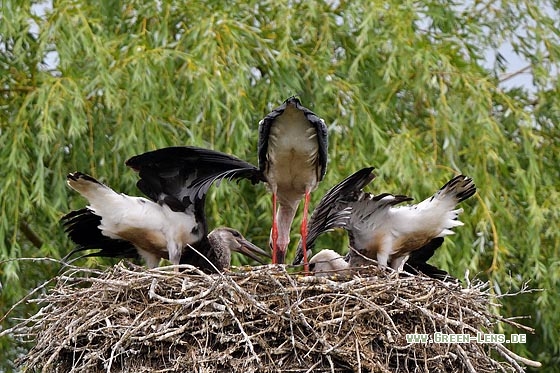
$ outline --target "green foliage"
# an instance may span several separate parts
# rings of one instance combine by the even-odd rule
[[[65,186],[65,175],[75,169],[93,174],[117,190],[137,196],[136,175],[123,164],[130,156],[160,147],[183,144],[204,146],[230,153],[256,164],[257,122],[290,95],[298,94],[305,105],[325,119],[330,129],[329,166],[325,180],[313,197],[314,203],[331,186],[360,167],[375,165],[378,176],[370,190],[409,194],[418,201],[430,195],[457,171],[473,177],[479,189],[478,196],[465,204],[464,225],[439,251],[435,262],[459,277],[466,270],[490,280],[496,293],[519,289],[525,281],[544,291],[510,299],[500,311],[503,315],[530,315],[528,323],[537,329],[527,345],[514,346],[518,352],[544,362],[552,370],[560,353],[560,322],[558,290],[560,279],[559,187],[560,174],[558,65],[560,60],[558,5],[545,1],[474,1],[458,6],[446,1],[247,1],[241,2],[165,0],[156,2],[59,0],[45,16],[36,16],[35,1],[3,1],[0,19],[0,258],[64,256],[72,246],[57,222],[66,211],[83,206],[86,202]],[[239,228],[258,245],[267,246],[270,219],[270,198],[263,186],[224,184],[210,192],[207,208],[211,226],[223,224]],[[40,265],[10,261],[0,266],[2,312],[37,284],[51,277],[59,269],[51,263]],[[517,53],[530,61],[535,90],[522,87],[505,89],[498,84],[505,64],[499,55],[492,71],[483,68],[484,52],[509,41]],[[336,232],[320,241],[324,246],[341,247],[346,240]],[[0,346],[11,359],[16,353],[5,339]]]

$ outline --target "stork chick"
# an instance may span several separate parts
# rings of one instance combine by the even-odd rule
[[[465,225],[457,219],[463,209],[454,209],[458,204],[475,194],[476,188],[471,178],[460,175],[453,178],[431,197],[415,205],[393,207],[398,204],[412,199],[401,195],[382,194],[375,197],[368,193],[363,193],[348,205],[352,207],[352,214],[347,227],[350,237],[350,245],[358,254],[351,252],[349,262],[351,267],[362,265],[364,260],[361,256],[377,260],[379,267],[386,267],[390,261],[393,269],[398,269],[410,254],[422,248],[436,238],[454,234],[452,228]]]
[[[268,254],[248,241],[237,231],[231,228],[217,228],[206,236],[206,231],[196,219],[195,204],[191,204],[182,211],[174,211],[165,203],[157,203],[141,197],[134,197],[118,193],[90,176],[78,172],[68,175],[67,183],[88,200],[90,204],[86,209],[71,212],[62,218],[63,223],[69,236],[79,246],[66,257],[81,251],[96,248],[100,251],[85,256],[135,257],[139,254],[150,268],[156,267],[162,258],[168,259],[174,264],[190,264],[212,271],[214,267],[220,271],[229,267],[232,251],[240,252],[262,263],[258,255],[267,256]],[[191,249],[196,249],[204,258]]]
[[[314,276],[323,277],[330,276],[334,274],[343,275],[349,275],[350,273],[349,265],[341,255],[334,251],[329,249],[323,249],[311,258],[309,262],[310,266],[310,270],[316,275]]]

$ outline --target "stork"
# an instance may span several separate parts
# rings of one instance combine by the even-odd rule
[[[403,268],[405,273],[409,273],[414,275],[421,274],[446,282],[458,283],[458,280],[447,272],[432,265],[426,262],[434,255],[435,251],[443,242],[443,237],[438,237],[428,243],[421,248],[411,253]],[[353,269],[348,262],[350,257],[349,255],[344,257],[335,251],[328,249],[324,249],[320,251],[309,260],[310,270],[316,276],[323,277],[335,274],[342,275],[347,275],[351,274]]]
[[[427,263],[443,242],[443,236],[452,232],[451,228],[462,224],[455,219],[462,210],[452,210],[455,205],[473,195],[476,190],[470,178],[461,175],[451,180],[432,197],[417,205],[397,208],[391,207],[399,203],[412,199],[406,196],[385,193],[375,196],[361,190],[374,179],[373,167],[366,167],[349,176],[326,193],[313,212],[309,222],[309,235],[307,241],[308,256],[310,255],[316,239],[320,234],[337,227],[342,227],[349,232],[351,247],[349,254],[344,257],[350,269],[371,263],[369,258],[378,260],[377,256],[364,256],[361,247],[368,247],[367,243],[360,246],[362,237],[374,236],[369,245],[377,246],[375,234],[381,234],[383,229],[389,231],[407,245],[417,247],[411,253],[404,266],[405,271],[415,274],[420,272],[432,278],[454,280],[448,273]],[[346,269],[338,256],[326,250],[322,250],[310,260],[310,263],[320,263],[319,271],[327,272],[328,268],[342,270]],[[448,228],[442,228],[439,236],[419,241],[418,236],[422,235],[422,227],[428,229],[439,217]],[[404,258],[392,255],[389,262],[394,269],[403,264]],[[303,255],[303,249],[300,241],[293,264],[300,265]],[[445,201],[450,202],[452,206],[446,208]],[[456,198],[455,204],[447,200]],[[406,231],[403,227],[416,228]],[[314,273],[318,271],[315,264]],[[411,210],[416,213],[405,213]]]
[[[68,184],[88,200],[90,204],[87,208],[71,212],[63,217],[62,221],[68,236],[79,246],[66,256],[66,259],[78,252],[91,249],[99,249],[99,251],[85,256],[126,257],[142,257],[150,269],[156,267],[162,258],[168,259],[174,264],[190,264],[211,272],[215,268],[220,271],[230,266],[231,251],[239,252],[263,264],[263,260],[258,256],[269,256],[266,252],[256,246],[246,239],[237,231],[228,227],[219,227],[206,235],[205,223],[196,222],[195,213],[191,208],[184,211],[173,211],[167,204],[162,204],[140,197],[134,197],[118,193],[90,176],[76,171],[67,177]]]
[[[191,264],[199,259],[189,245],[207,257],[211,248],[204,210],[206,192],[214,180],[225,178],[247,178],[256,183],[261,172],[254,166],[228,154],[195,147],[171,147],[139,155],[128,160],[127,165],[138,171],[140,176],[137,186],[151,199],[129,196],[117,193],[90,176],[80,173],[75,173],[68,176],[68,184],[89,200],[90,204],[88,209],[71,213],[64,217],[63,221],[72,240],[83,247],[103,244],[99,253],[108,256],[130,256],[137,250],[151,268],[158,265],[160,257],[167,258],[174,264],[184,263]],[[267,254],[256,246],[248,250],[261,255]],[[247,245],[242,245],[241,250],[247,249]]]
[[[270,245],[272,249],[272,263],[284,263],[287,249],[290,239],[290,228],[300,201],[304,198],[303,216],[300,231],[304,249],[303,254],[304,269],[308,271],[307,251],[305,247],[308,233],[307,228],[307,217],[310,198],[310,193],[316,189],[318,184],[323,178],[326,172],[328,143],[327,130],[325,122],[311,111],[303,106],[298,98],[290,97],[281,105],[264,117],[259,124],[259,132],[258,153],[259,167],[272,193],[273,219],[270,237]]]
[[[332,250],[328,249],[323,249],[311,258],[309,262],[310,266],[310,270],[316,275],[314,276],[322,277],[329,276],[334,274],[343,275],[350,275],[350,270],[349,263],[338,253]]]
[[[153,268],[158,265],[160,258],[169,259],[168,254],[163,248],[154,254],[149,253],[147,257],[140,255],[142,249],[135,245],[135,243],[121,238],[109,238],[99,227],[101,223],[102,217],[94,213],[88,207],[65,215],[62,219],[66,232],[78,246],[64,257],[64,262],[79,252],[95,249],[97,251],[81,256],[75,259],[86,257],[144,258],[149,268]],[[184,250],[180,260],[179,264],[190,264],[207,272],[222,271],[229,268],[231,263],[231,252],[238,252],[264,265],[264,261],[259,255],[266,256],[270,255],[242,236],[237,230],[227,227],[219,227],[209,233],[206,240],[194,244],[203,257],[189,250]]]
[[[220,271],[229,268],[231,263],[231,253],[236,252],[240,253],[264,265],[263,257],[271,258],[269,254],[248,240],[238,231],[229,227],[220,227],[211,231],[208,235],[208,241],[209,246],[207,259]],[[205,264],[206,259],[196,255],[194,265],[202,269]],[[196,264],[197,260],[200,264]]]
[[[475,194],[476,188],[471,178],[463,175],[459,175],[453,178],[431,197],[417,204],[398,207],[393,207],[412,198],[405,196],[385,193],[375,196],[363,192],[345,205],[352,207],[352,214],[349,223],[345,226],[349,233],[351,250],[349,262],[351,267],[359,266],[365,264],[368,259],[376,259],[380,267],[385,267],[390,263],[392,268],[396,270],[400,268],[409,256],[418,250],[424,249],[426,253],[438,247],[438,241],[432,241],[455,233],[452,228],[465,225],[457,219],[464,209],[454,209],[458,204]],[[420,254],[417,259],[417,263],[421,263],[423,259]]]

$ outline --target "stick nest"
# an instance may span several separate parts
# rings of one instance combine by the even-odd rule
[[[486,283],[470,284],[465,287],[418,276],[400,276],[372,269],[351,278],[324,278],[288,273],[283,266],[239,268],[234,272],[209,275],[187,265],[182,273],[173,272],[170,267],[150,270],[122,262],[105,272],[73,267],[55,279],[56,286],[36,300],[43,306],[38,313],[21,322],[9,331],[17,338],[31,340],[35,346],[17,362],[26,369],[50,372],[257,372],[323,372],[524,372],[524,364],[534,365],[538,363],[519,357],[499,343],[436,344],[408,343],[405,334],[416,333],[476,334],[492,332],[498,323],[508,323],[525,330],[529,329],[492,313],[489,309],[497,299],[491,297]]]

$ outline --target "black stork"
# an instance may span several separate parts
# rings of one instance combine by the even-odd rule
[[[272,263],[284,263],[287,249],[290,239],[290,229],[300,201],[304,199],[303,215],[301,227],[302,242],[305,248],[307,236],[307,217],[310,194],[324,177],[326,171],[328,144],[327,128],[325,122],[313,112],[303,106],[298,98],[290,97],[281,105],[264,117],[259,124],[258,160],[260,170],[263,174],[272,193],[273,220],[270,238],[270,244],[272,248]],[[303,250],[304,269],[308,270],[307,251]]]
[[[227,154],[195,147],[171,147],[139,155],[128,160],[127,165],[139,172],[140,179],[136,185],[151,199],[132,197],[117,193],[89,176],[79,173],[69,175],[68,183],[90,201],[90,208],[71,213],[62,219],[72,240],[82,247],[92,247],[92,243],[103,244],[99,253],[105,256],[131,256],[137,249],[150,267],[156,266],[160,258],[166,257],[174,264],[184,263],[204,266],[204,262],[191,247],[198,251],[207,258],[213,255],[212,236],[208,232],[204,209],[206,192],[216,178],[248,178],[258,183],[259,172],[256,167]],[[261,262],[256,255],[267,255],[263,250],[243,240],[238,231],[227,230],[244,245],[239,246],[240,251]],[[217,229],[216,235],[224,230]]]
[[[368,259],[376,259],[380,267],[386,267],[389,263],[393,269],[398,270],[411,254],[414,258],[413,264],[422,266],[423,260],[432,256],[435,249],[440,246],[442,241],[437,239],[454,234],[453,228],[465,225],[457,219],[464,209],[454,209],[458,204],[475,194],[476,188],[471,178],[463,175],[459,175],[453,178],[431,197],[415,205],[401,206],[394,206],[412,199],[406,196],[385,193],[375,196],[363,192],[345,205],[352,207],[350,222],[345,226],[349,232],[351,249],[349,263],[351,267],[367,264]],[[422,248],[422,253],[413,254]]]

